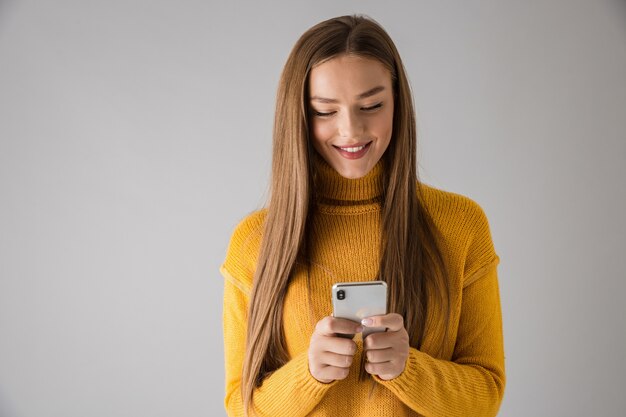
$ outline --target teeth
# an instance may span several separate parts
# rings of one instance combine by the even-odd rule
[[[353,153],[362,150],[367,144],[360,147],[345,148],[341,148],[342,150]]]

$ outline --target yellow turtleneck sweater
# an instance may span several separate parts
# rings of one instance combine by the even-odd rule
[[[345,179],[319,156],[314,161],[318,174],[318,201],[315,207],[309,241],[310,268],[296,262],[293,280],[289,285],[284,306],[283,323],[290,361],[270,375],[254,393],[255,410],[262,416],[280,417],[315,416],[472,416],[489,417],[497,414],[505,389],[505,372],[502,321],[497,272],[499,258],[494,249],[487,218],[479,205],[468,197],[421,184],[425,203],[445,241],[442,247],[451,276],[452,290],[449,342],[443,357],[434,357],[435,341],[426,335],[421,351],[411,347],[403,373],[388,382],[373,375],[378,385],[369,399],[370,382],[359,382],[357,378],[363,341],[356,335],[357,348],[348,378],[327,383],[319,382],[309,373],[307,348],[317,320],[332,314],[331,287],[336,282],[374,280],[378,275],[382,182],[383,158],[363,178]],[[264,208],[248,215],[238,223],[232,234],[224,263],[219,267],[224,280],[223,324],[225,361],[225,406],[229,416],[243,416],[243,407],[240,388],[246,333],[246,316],[254,269],[261,242],[263,222],[268,209]],[[307,300],[306,273],[311,277],[311,306]]]

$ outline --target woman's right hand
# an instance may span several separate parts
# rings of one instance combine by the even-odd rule
[[[356,343],[350,338],[339,336],[337,334],[352,335],[362,331],[363,327],[359,323],[346,319],[338,318],[330,316],[326,316],[317,323],[314,331],[311,337],[308,354],[309,362],[309,370],[312,376],[319,381],[325,383],[329,383],[335,380],[339,380],[347,378],[353,357],[357,349]]]

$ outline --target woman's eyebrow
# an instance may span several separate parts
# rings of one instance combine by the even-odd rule
[[[385,87],[383,86],[377,86],[363,93],[356,95],[356,100],[366,98],[376,94],[385,89]],[[310,97],[310,101],[318,101],[324,103],[334,103],[338,102],[338,100],[329,98],[325,98],[317,96]]]

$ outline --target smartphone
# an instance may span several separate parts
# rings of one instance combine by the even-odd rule
[[[333,317],[345,318],[360,323],[363,318],[376,315],[383,315],[387,314],[387,284],[383,281],[367,281],[365,282],[349,282],[335,283],[332,288]],[[385,331],[386,327],[364,327],[362,334],[363,339],[371,333]],[[341,335],[339,336],[352,338],[353,335]]]

